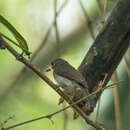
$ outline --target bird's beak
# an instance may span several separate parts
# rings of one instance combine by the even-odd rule
[[[53,72],[54,71],[51,65],[50,67],[48,67],[45,71],[45,72],[49,72],[49,71]]]

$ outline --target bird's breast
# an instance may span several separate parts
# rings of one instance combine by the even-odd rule
[[[55,74],[54,76],[57,83],[62,87],[66,86],[67,87],[68,86],[73,87],[73,82],[70,80],[61,76]]]
[[[78,96],[78,95],[82,95],[84,93],[82,89],[82,87],[80,87],[80,85],[75,82],[76,81],[70,80],[68,79],[58,75],[55,75],[55,79],[59,86],[60,86],[65,90],[63,91],[70,95],[74,93]]]

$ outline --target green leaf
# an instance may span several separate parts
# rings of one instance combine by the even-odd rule
[[[0,16],[0,21],[3,25],[7,27],[10,32],[12,33],[19,44],[23,49],[23,50],[28,56],[30,54],[28,50],[29,50],[28,47],[27,43],[25,39],[23,37],[11,24],[1,15]]]

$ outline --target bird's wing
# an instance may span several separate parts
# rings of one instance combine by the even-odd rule
[[[89,89],[86,81],[82,74],[74,68],[71,67],[71,71],[63,71],[65,72],[58,74],[64,77],[74,81],[78,83],[81,87],[83,87],[86,93],[86,95],[87,95],[91,94],[89,93]],[[91,107],[95,107],[96,105],[96,101],[92,98],[94,97],[88,97],[88,102],[90,103]],[[69,70],[68,68],[67,70]]]
[[[71,68],[71,71],[64,72],[63,76],[61,73],[60,75],[65,77],[71,80],[75,81],[79,84],[84,88],[88,88],[88,87],[87,83],[85,79],[80,72],[73,68],[72,70]]]

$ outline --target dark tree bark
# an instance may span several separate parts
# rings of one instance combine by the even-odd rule
[[[91,91],[95,90],[99,84],[104,78],[107,73],[107,78],[106,78],[104,83],[103,86],[105,86],[110,79],[112,75],[113,72],[115,71],[123,56],[127,50],[130,44],[130,0],[120,0],[114,8],[110,17],[109,17],[107,22],[102,31],[97,37],[94,43],[89,50],[80,66],[79,65],[79,70],[81,71],[83,75],[86,79],[88,83],[90,90]],[[99,98],[100,94],[97,96],[97,100]]]

